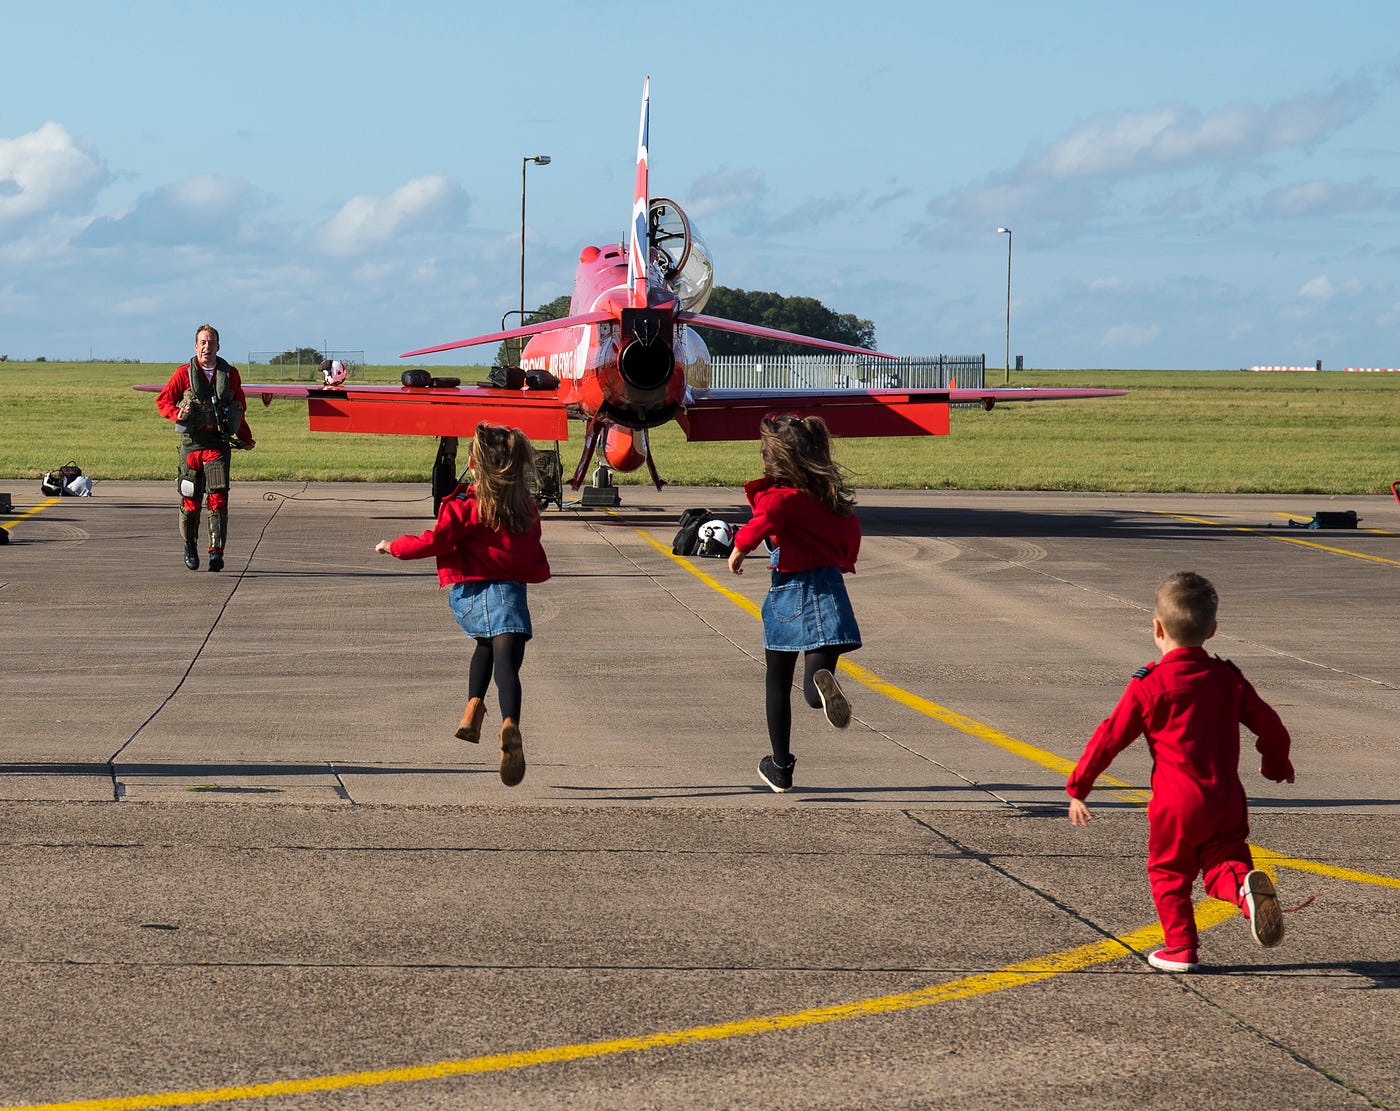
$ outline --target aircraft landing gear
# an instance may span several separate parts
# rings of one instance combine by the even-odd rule
[[[457,485],[457,477],[456,460],[458,441],[457,437],[440,437],[438,452],[431,471],[431,483],[433,514],[436,519],[441,501],[448,496]]]

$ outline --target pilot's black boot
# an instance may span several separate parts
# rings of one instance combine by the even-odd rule
[[[199,510],[190,511],[181,507],[179,521],[179,530],[181,538],[184,542],[184,563],[188,570],[195,571],[199,569],[199,558],[197,544],[199,533]]]
[[[227,517],[227,509],[211,510],[209,514],[209,571],[221,571],[224,565],[223,556]]]

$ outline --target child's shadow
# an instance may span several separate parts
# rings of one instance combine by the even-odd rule
[[[1386,961],[1346,961],[1327,963],[1265,964],[1252,965],[1238,964],[1220,967],[1216,972],[1227,974],[1240,974],[1338,976],[1346,975],[1371,981],[1366,984],[1358,986],[1358,990],[1392,990],[1400,988],[1400,960]]]

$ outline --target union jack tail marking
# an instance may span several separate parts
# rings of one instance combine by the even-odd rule
[[[648,185],[649,77],[645,78],[640,121],[631,233],[628,254],[628,275],[632,308],[646,308],[648,301],[648,230],[647,226],[649,197]]]

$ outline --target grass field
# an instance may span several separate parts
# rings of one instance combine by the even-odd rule
[[[909,488],[1377,494],[1400,479],[1400,375],[1210,371],[1067,370],[1014,373],[1012,385],[1111,387],[1132,391],[1123,398],[954,410],[950,437],[840,441],[836,455],[863,488]],[[172,427],[155,412],[153,394],[132,391],[135,382],[164,383],[176,364],[28,363],[0,362],[0,479],[37,481],[44,472],[73,459],[94,479],[173,479],[176,439]],[[337,480],[425,482],[436,448],[435,438],[314,434],[307,431],[305,404],[281,400],[266,408],[252,400],[249,418],[258,447],[234,457],[234,480]],[[755,444],[687,444],[674,424],[653,432],[653,451],[663,478],[680,485],[735,485],[758,473]],[[359,381],[397,382],[402,366],[363,368]],[[567,474],[577,460],[581,425],[570,424],[573,439],[561,445]],[[484,367],[434,368],[469,382],[484,377]],[[619,483],[645,481],[644,473],[616,476]],[[988,370],[989,385],[1000,384],[1001,372]]]

